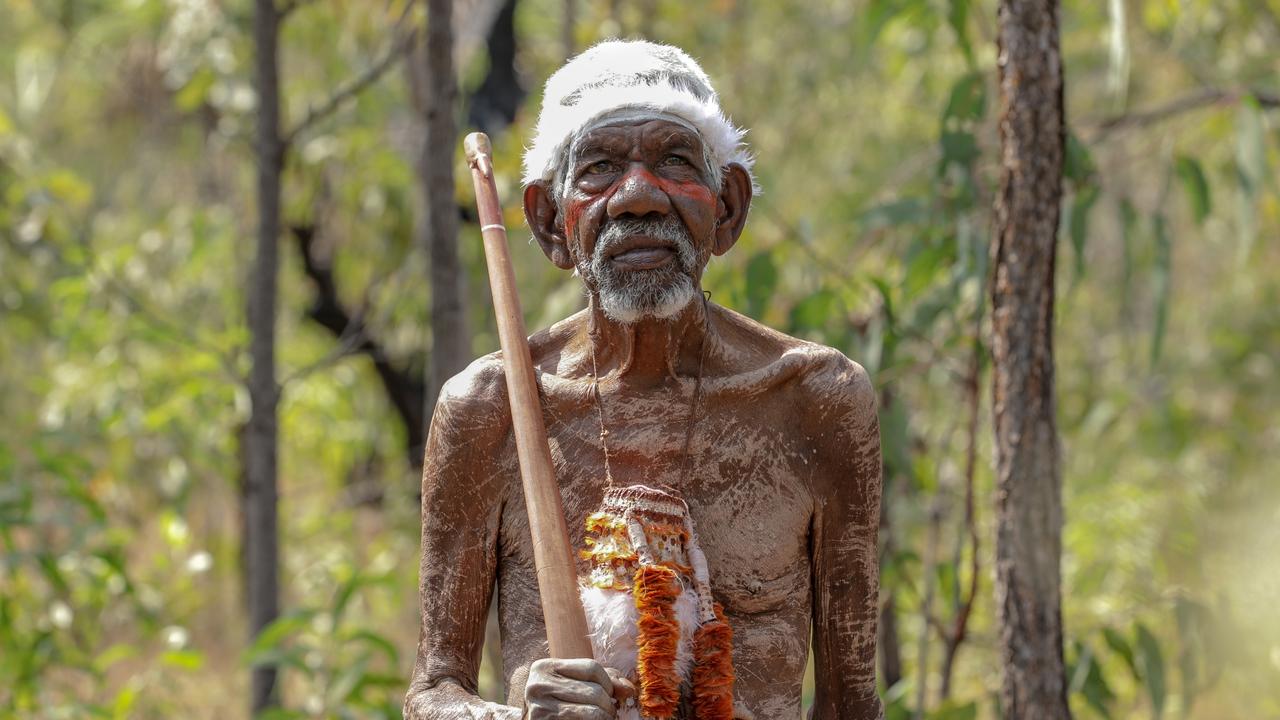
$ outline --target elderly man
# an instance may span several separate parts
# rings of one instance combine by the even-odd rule
[[[649,43],[612,41],[597,45],[568,63],[547,82],[536,136],[525,157],[524,211],[534,237],[553,265],[581,276],[589,307],[529,338],[567,522],[582,557],[583,588],[597,660],[549,660],[500,355],[486,355],[445,385],[431,423],[423,479],[420,645],[404,714],[409,718],[583,718],[642,717],[796,718],[801,712],[803,678],[811,636],[817,676],[812,718],[856,720],[881,717],[874,672],[878,584],[876,548],[881,472],[875,393],[864,370],[836,350],[786,336],[705,299],[699,281],[711,256],[729,252],[742,232],[754,190],[750,159],[701,67],[678,49]],[[697,678],[702,657],[691,633],[718,618],[732,629],[732,687],[727,711],[706,710],[695,698],[698,683],[727,687],[721,680]],[[496,588],[507,694],[506,705],[480,700],[476,687],[487,612]],[[667,611],[674,644],[659,648],[646,625],[641,586],[631,587],[632,572],[657,564],[674,579]],[[641,511],[670,512],[669,523],[636,527]]]

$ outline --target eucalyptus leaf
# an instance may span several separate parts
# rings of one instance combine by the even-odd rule
[[[771,253],[767,251],[761,251],[752,256],[747,265],[745,277],[745,295],[747,303],[747,314],[754,318],[761,318],[773,295],[778,281],[778,272]]]
[[[1135,659],[1144,685],[1151,703],[1153,718],[1159,719],[1163,714],[1166,697],[1165,665],[1159,642],[1144,624],[1138,623],[1135,627]]]
[[[1202,224],[1211,212],[1212,205],[1209,185],[1203,170],[1199,162],[1193,158],[1185,156],[1179,156],[1175,161],[1175,171],[1186,193],[1195,219],[1198,224]]]

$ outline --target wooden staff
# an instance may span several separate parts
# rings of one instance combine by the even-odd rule
[[[491,148],[487,135],[477,132],[465,137],[464,148],[472,175],[509,396],[511,414],[533,546],[535,564],[550,653],[555,658],[589,658],[593,656],[578,590],[576,566],[564,516],[542,415],[531,356],[516,287],[498,195],[492,171]]]

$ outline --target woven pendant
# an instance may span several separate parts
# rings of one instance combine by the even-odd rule
[[[600,509],[587,518],[584,557],[590,564],[580,589],[596,660],[624,673],[636,683],[640,695],[636,706],[620,708],[619,720],[671,720],[680,709],[682,687],[691,687],[693,707],[699,720],[732,720],[733,708],[732,631],[711,594],[707,567],[685,502],[672,491],[639,485],[607,489]]]

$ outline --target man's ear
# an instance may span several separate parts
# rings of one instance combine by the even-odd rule
[[[559,214],[557,205],[551,196],[549,186],[541,180],[527,186],[524,191],[523,206],[526,221],[543,252],[553,264],[562,269],[571,270],[574,266],[568,250],[563,221]]]
[[[751,179],[745,167],[737,163],[731,163],[725,170],[717,205],[719,213],[718,220],[714,235],[713,251],[715,255],[723,255],[735,244],[742,232],[753,195]]]

